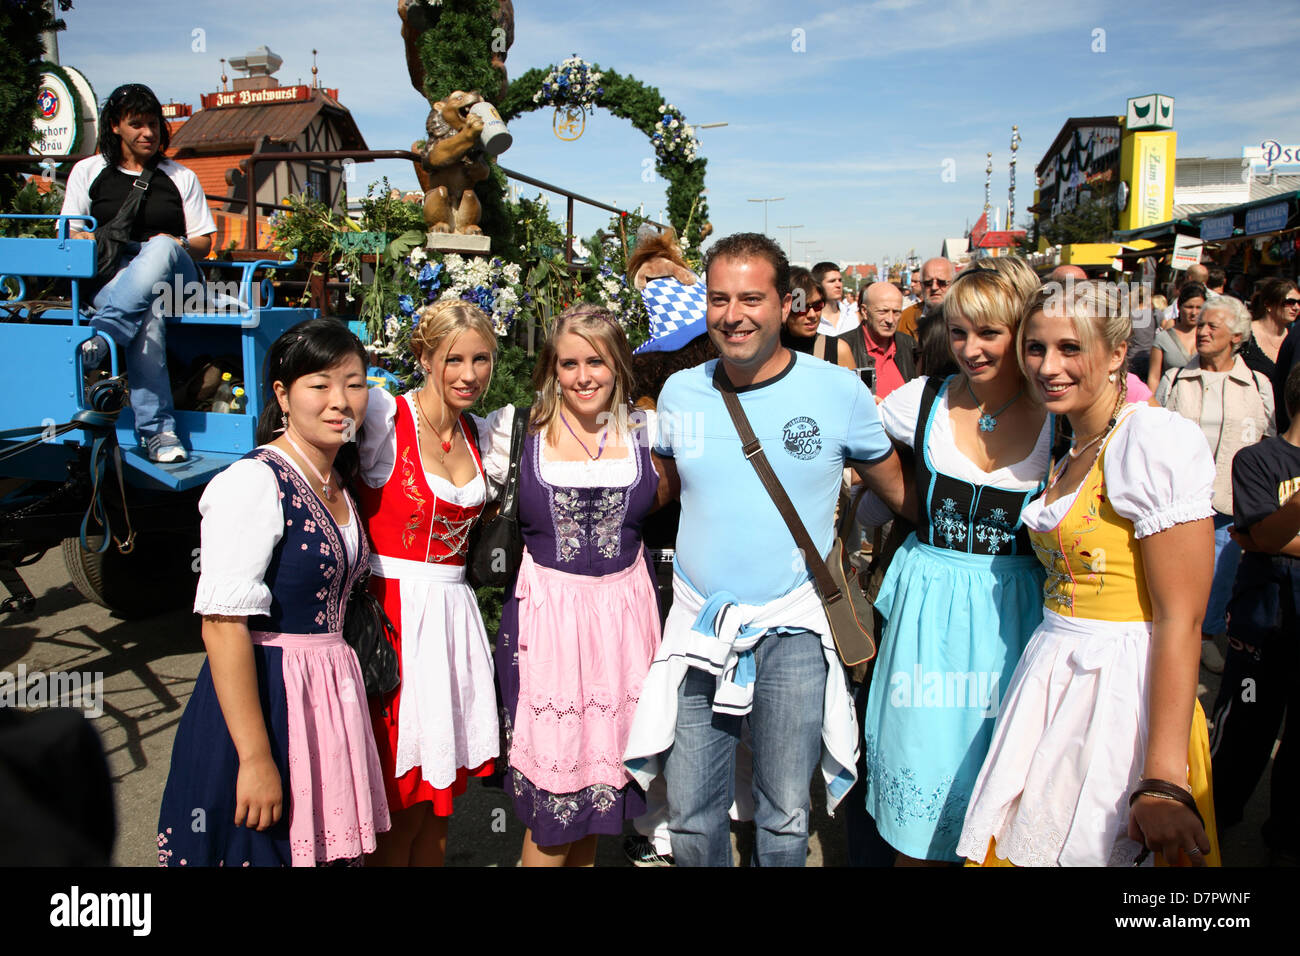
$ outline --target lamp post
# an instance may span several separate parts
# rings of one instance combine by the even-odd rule
[[[785,197],[777,197],[773,198],[753,198],[747,199],[748,202],[755,203],[764,203],[764,235],[767,236],[768,224],[768,204],[772,202],[783,201]]]
[[[805,267],[808,267],[811,261],[811,256],[814,251],[819,251],[821,250],[804,249]],[[816,244],[817,240],[799,240],[794,243],[805,246],[812,246]]]
[[[778,225],[777,229],[787,229],[788,231],[787,256],[792,256],[793,239],[792,238],[793,230],[799,228],[804,228],[803,224],[797,225]]]

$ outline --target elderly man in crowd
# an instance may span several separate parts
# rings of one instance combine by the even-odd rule
[[[922,302],[905,310],[898,324],[898,330],[913,338],[919,338],[918,331],[921,325],[926,321],[941,314],[943,300],[955,276],[955,270],[953,264],[945,258],[932,258],[923,263],[921,270]]]
[[[895,389],[915,377],[915,339],[897,329],[903,313],[903,296],[898,287],[889,282],[872,282],[865,288],[864,311],[860,327],[839,336],[852,350],[856,369],[874,368],[874,381],[867,384],[872,385],[877,401],[883,400]]]

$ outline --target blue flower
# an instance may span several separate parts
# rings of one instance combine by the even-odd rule
[[[398,302],[399,307],[403,314],[410,315],[414,312],[415,306],[413,298],[409,295],[404,294],[399,297]]]

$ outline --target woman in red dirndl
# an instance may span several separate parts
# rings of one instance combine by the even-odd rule
[[[450,301],[426,307],[411,338],[412,348],[425,373],[424,387],[397,398],[373,388],[362,437],[361,508],[373,546],[370,586],[399,632],[400,686],[390,694],[371,699],[371,712],[393,825],[369,863],[380,866],[441,865],[445,855],[447,825],[455,797],[464,793],[469,777],[491,775],[498,752],[498,724],[491,649],[473,591],[464,579],[468,534],[486,502],[487,484],[475,435],[490,435],[490,422],[468,422],[465,410],[482,395],[490,380],[496,342],[488,317],[468,302]]]

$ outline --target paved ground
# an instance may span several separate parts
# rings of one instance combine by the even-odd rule
[[[156,819],[169,764],[174,731],[204,658],[197,617],[182,611],[133,622],[120,620],[101,607],[85,602],[69,581],[60,555],[52,552],[22,573],[39,600],[35,615],[0,617],[0,670],[15,672],[21,662],[29,672],[74,671],[103,674],[104,714],[95,721],[109,757],[115,787],[119,825],[115,864],[145,867],[156,863]],[[523,835],[503,793],[473,781],[450,826],[448,863],[463,866],[515,865]],[[1257,787],[1245,821],[1222,836],[1225,864],[1237,866],[1266,865],[1268,857],[1258,830],[1267,814],[1267,786]],[[825,816],[823,788],[814,785],[814,810],[809,865],[841,865],[846,861],[842,824]],[[603,839],[597,864],[626,866],[618,839]],[[1208,710],[1218,683],[1214,676],[1201,672],[1208,687],[1201,701]]]

